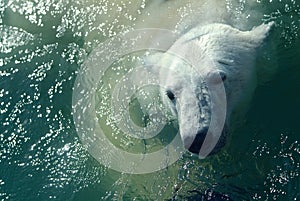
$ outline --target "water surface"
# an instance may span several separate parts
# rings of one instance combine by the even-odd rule
[[[0,186],[0,200],[172,200],[193,200],[212,197],[216,200],[300,200],[300,123],[300,72],[299,68],[300,42],[300,2],[295,0],[258,0],[250,5],[264,14],[257,16],[248,16],[249,20],[259,23],[272,21],[276,23],[268,40],[264,51],[258,60],[258,65],[272,72],[277,68],[273,76],[260,82],[255,93],[247,114],[240,124],[231,133],[225,148],[217,155],[201,160],[186,153],[174,164],[166,169],[153,173],[142,175],[134,175],[122,174],[106,168],[100,164],[88,153],[77,135],[72,115],[72,91],[76,76],[84,60],[95,45],[131,26],[135,20],[133,13],[142,11],[145,6],[142,2],[139,6],[126,2],[114,4],[110,1],[90,1],[87,5],[80,1],[42,0],[38,1],[22,0],[1,0],[0,5]],[[228,11],[240,16],[246,16],[249,5],[244,1],[235,2],[227,0]],[[107,13],[117,13],[117,9],[122,14],[103,19]],[[100,98],[106,95],[99,92]]]

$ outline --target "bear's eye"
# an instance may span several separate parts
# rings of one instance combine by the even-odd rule
[[[219,73],[222,80],[223,81],[225,81],[227,77],[225,72],[221,71]]]
[[[171,101],[173,101],[175,98],[174,92],[173,94],[169,89],[168,91],[167,89],[166,94]]]

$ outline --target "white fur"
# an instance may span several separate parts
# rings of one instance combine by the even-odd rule
[[[188,148],[191,144],[196,134],[204,127],[208,124],[209,117],[201,117],[209,115],[209,109],[206,108],[204,113],[199,111],[199,102],[203,94],[200,94],[199,89],[203,80],[210,82],[217,86],[221,83],[217,81],[216,77],[221,73],[227,76],[224,83],[226,91],[227,110],[226,125],[228,125],[229,120],[233,111],[243,102],[250,99],[256,84],[256,77],[255,61],[257,48],[261,45],[269,30],[272,24],[263,24],[248,31],[240,31],[245,29],[249,29],[258,24],[255,16],[261,16],[251,7],[255,6],[250,1],[249,6],[250,10],[239,15],[239,12],[228,12],[228,8],[234,5],[234,1],[230,1],[230,6],[227,1],[213,0],[174,0],[170,1],[156,0],[151,1],[137,0],[127,5],[126,10],[129,12],[125,14],[134,20],[128,20],[123,13],[125,9],[119,12],[117,6],[113,7],[110,15],[100,14],[95,22],[107,22],[103,28],[111,25],[111,22],[117,21],[125,27],[140,28],[159,28],[168,29],[177,32],[180,36],[176,42],[170,47],[169,52],[176,52],[181,54],[183,58],[193,61],[194,69],[182,60],[173,55],[158,53],[144,59],[149,64],[157,63],[164,68],[153,69],[151,70],[159,75],[159,79],[164,88],[161,92],[163,101],[177,119],[178,117],[181,136],[185,146]],[[166,97],[166,89],[172,90],[176,97],[176,102],[175,104]],[[217,112],[225,108],[218,108],[218,105],[223,101],[221,97],[211,107],[217,108]],[[85,41],[95,37],[92,33],[85,38]],[[211,132],[208,136],[215,136],[215,132]],[[118,4],[122,1],[119,0],[113,0]],[[246,18],[251,15],[251,20]],[[237,5],[241,1],[236,1]],[[118,26],[113,26],[110,29]]]
[[[215,79],[216,74],[222,73],[227,76],[224,82],[226,92],[227,104],[227,113],[226,124],[227,126],[232,112],[238,105],[238,104],[251,96],[255,87],[255,81],[256,77],[255,66],[256,53],[257,49],[262,43],[264,39],[267,35],[273,23],[269,23],[255,27],[250,31],[241,31],[225,24],[211,24],[195,27],[178,39],[167,53],[158,53],[145,59],[148,64],[158,64],[152,68],[152,72],[158,73],[162,87],[161,94],[163,101],[178,118],[181,136],[186,148],[190,147],[196,135],[204,126],[208,126],[209,116],[201,119],[201,115],[209,115],[209,113],[203,112],[203,107],[199,108],[200,100],[203,95],[199,90],[203,81],[212,83],[212,87],[222,84]],[[193,62],[193,68],[186,63],[180,58],[170,54],[168,52],[177,53],[182,57]],[[170,101],[166,94],[166,90],[170,90],[176,97],[175,101]],[[222,104],[216,95],[217,99],[214,108]],[[214,136],[214,133],[208,133],[208,135]]]

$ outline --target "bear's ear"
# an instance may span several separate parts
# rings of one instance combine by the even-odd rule
[[[164,56],[164,53],[160,52],[156,52],[158,53],[154,53],[148,54],[143,56],[143,64],[146,69],[150,72],[154,74],[158,74],[160,71],[160,67],[162,64],[162,60]]]
[[[262,44],[264,40],[268,35],[270,31],[270,30],[274,24],[274,22],[270,22],[267,24],[262,24],[258,26],[253,28],[252,30],[244,32],[249,41],[251,41],[251,42],[254,46],[258,47]]]

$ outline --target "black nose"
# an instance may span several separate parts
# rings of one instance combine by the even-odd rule
[[[206,136],[208,129],[209,128],[204,128],[206,129],[203,129],[199,132],[197,133],[193,142],[188,150],[193,153],[195,154],[199,154],[201,148]]]

